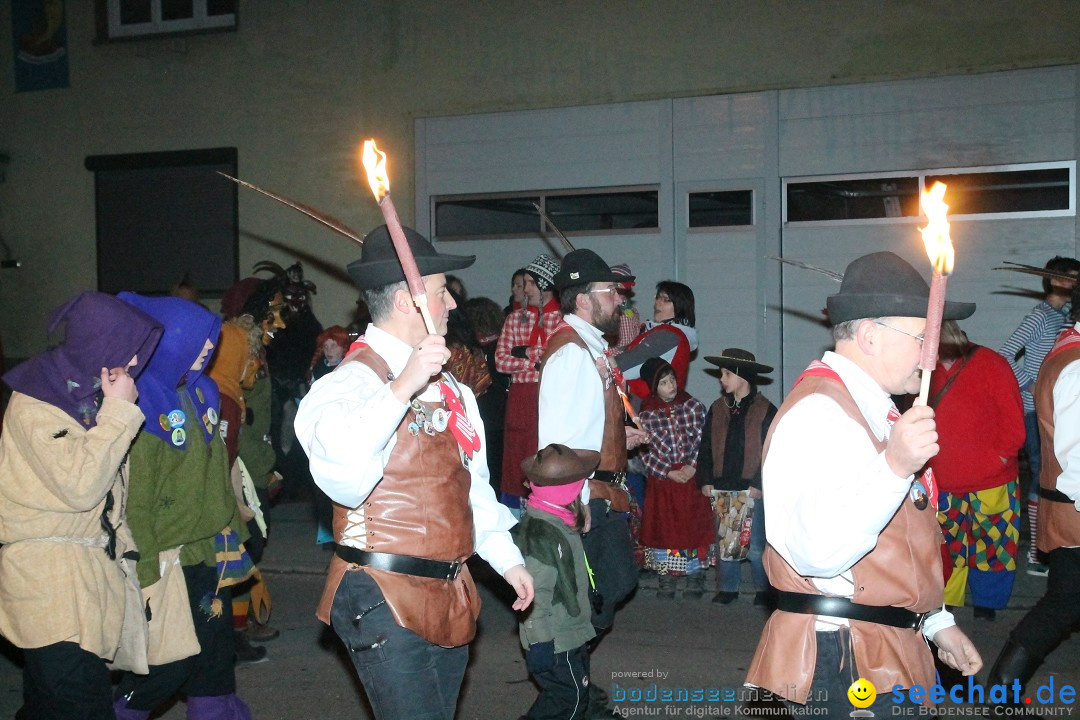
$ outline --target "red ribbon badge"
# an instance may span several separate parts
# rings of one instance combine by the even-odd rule
[[[474,453],[478,451],[481,445],[479,435],[469,420],[459,398],[444,381],[439,380],[439,386],[441,394],[450,414],[449,427],[459,446],[466,456],[471,459]]]

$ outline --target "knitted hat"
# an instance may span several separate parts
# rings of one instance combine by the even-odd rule
[[[624,276],[624,281],[617,283],[622,289],[628,289],[632,287],[636,284],[632,271],[629,265],[625,263],[614,265],[610,268],[612,272],[618,275]]]
[[[546,291],[552,289],[554,284],[554,276],[559,270],[560,266],[558,261],[550,256],[545,254],[541,254],[534,259],[525,269],[533,278],[538,288],[542,291]]]

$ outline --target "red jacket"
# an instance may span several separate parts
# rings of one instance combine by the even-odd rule
[[[974,350],[966,362],[961,357],[948,370],[939,362],[932,376],[929,395],[932,404],[951,377],[956,377],[935,404],[940,451],[929,463],[942,490],[955,494],[979,491],[1003,485],[1018,477],[1018,452],[1025,439],[1023,406],[1017,382],[1008,362],[990,349],[980,346],[972,346]]]

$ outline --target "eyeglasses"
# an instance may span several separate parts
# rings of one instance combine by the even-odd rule
[[[613,296],[617,296],[619,292],[619,288],[615,286],[610,287],[602,289],[591,289],[587,291],[588,293],[605,294],[609,294]]]
[[[874,323],[881,326],[910,337],[917,340],[921,347],[925,339],[923,334],[916,335],[903,330],[901,330],[886,323],[878,321],[874,321]]]

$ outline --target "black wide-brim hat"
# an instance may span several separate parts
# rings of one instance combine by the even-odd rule
[[[587,249],[579,249],[571,252],[563,257],[559,272],[554,277],[554,284],[557,292],[571,286],[596,282],[626,283],[635,280],[635,275],[624,275],[613,272],[606,262],[594,251]]]
[[[348,264],[347,271],[359,290],[368,290],[404,281],[406,278],[386,225],[380,225],[365,236],[361,253],[361,258]],[[475,261],[475,256],[463,256],[438,253],[429,241],[412,228],[403,227],[404,234],[411,249],[421,276],[443,273],[471,266]]]
[[[834,326],[854,319],[885,317],[907,317],[926,318],[929,295],[929,287],[925,279],[907,262],[892,252],[876,252],[861,257],[851,262],[846,269],[839,293],[829,296],[827,302],[829,321]],[[960,320],[972,315],[976,307],[974,303],[945,301],[943,320]]]
[[[600,462],[600,453],[596,451],[570,448],[564,445],[552,443],[533,455],[528,456],[520,465],[531,485],[538,486],[556,486],[578,481],[591,475]]]
[[[724,350],[720,356],[704,356],[706,361],[719,367],[734,371],[741,377],[763,374],[771,372],[773,367],[757,362],[754,353],[738,348],[729,348]]]

